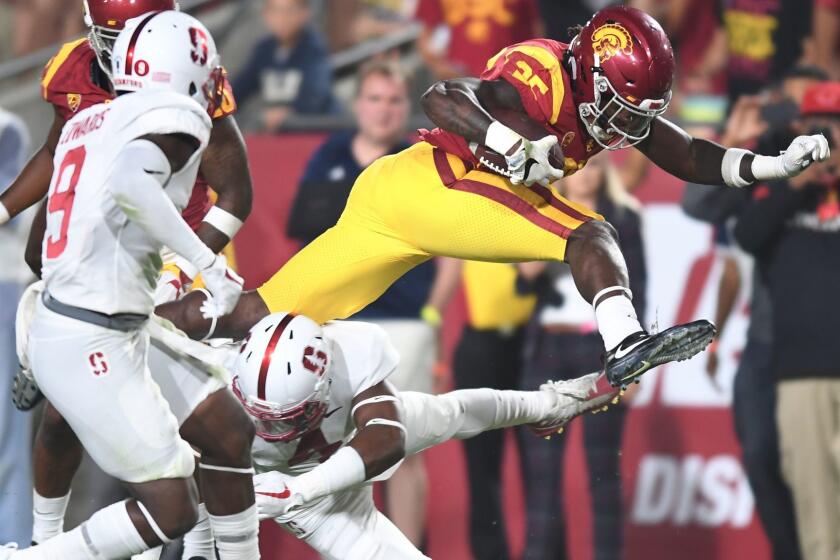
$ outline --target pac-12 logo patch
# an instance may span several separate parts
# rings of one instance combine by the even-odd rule
[[[73,112],[77,112],[80,107],[82,98],[81,94],[72,93],[68,93],[66,96],[68,106]]]
[[[608,23],[597,28],[592,35],[592,47],[602,63],[608,60],[617,54],[622,53],[628,55],[633,54],[633,48],[632,37],[625,27],[618,23]]]

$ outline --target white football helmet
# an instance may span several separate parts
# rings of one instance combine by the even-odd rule
[[[331,360],[330,346],[324,338],[321,326],[305,316],[275,312],[253,326],[242,343],[234,366],[232,388],[234,393],[246,410],[255,420],[257,435],[267,441],[291,441],[318,427],[328,407],[330,382],[329,369]]]
[[[178,11],[150,12],[129,20],[115,41],[111,62],[112,66],[112,81],[116,91],[162,90],[173,91],[189,96],[213,114],[221,102],[223,93],[224,77],[219,55],[211,34],[201,22],[189,15]]]

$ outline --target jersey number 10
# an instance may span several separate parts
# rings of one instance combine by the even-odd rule
[[[67,233],[75,196],[75,190],[78,183],[86,156],[86,148],[82,145],[66,152],[55,180],[55,187],[49,198],[47,209],[50,215],[62,211],[61,223],[57,240],[50,234],[47,239],[46,250],[46,257],[50,259],[59,257],[65,250],[67,243]],[[72,166],[72,171],[66,188],[61,188],[66,173]]]

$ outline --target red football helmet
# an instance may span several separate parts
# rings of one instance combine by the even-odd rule
[[[648,136],[652,120],[665,112],[671,98],[671,87],[675,69],[675,59],[669,39],[657,21],[643,11],[625,6],[617,6],[604,9],[595,14],[570,44],[570,59],[575,98],[580,116],[590,135],[604,148],[613,150],[636,145]]]
[[[96,54],[100,68],[110,77],[111,73],[111,54],[114,42],[117,36],[124,26],[126,21],[152,11],[178,10],[178,2],[174,0],[83,0],[84,14],[84,20],[89,30],[89,41]]]

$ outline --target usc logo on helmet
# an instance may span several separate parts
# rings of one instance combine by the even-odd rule
[[[633,52],[632,37],[625,27],[617,23],[603,24],[595,30],[592,35],[592,46],[595,53],[599,57],[601,62],[605,62],[617,54],[622,53],[630,56]]]

